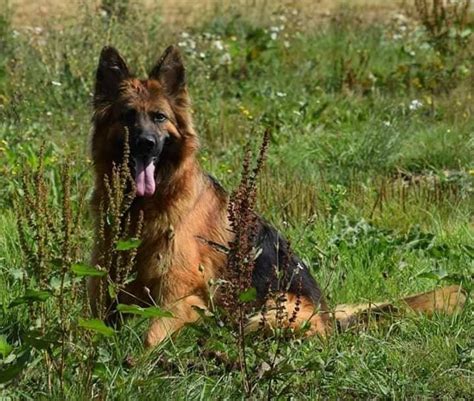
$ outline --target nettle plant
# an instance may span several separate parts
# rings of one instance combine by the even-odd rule
[[[84,194],[79,191],[73,196],[73,177],[70,170],[71,161],[68,160],[56,170],[45,167],[45,147],[43,146],[35,162],[37,168],[25,169],[20,176],[20,184],[14,202],[17,215],[17,230],[24,266],[20,273],[22,288],[22,293],[7,305],[8,309],[19,317],[26,314],[28,325],[22,325],[15,331],[11,331],[4,341],[8,351],[0,377],[0,382],[10,381],[23,372],[33,380],[38,379],[44,372],[28,370],[42,359],[46,370],[46,386],[49,393],[58,381],[60,390],[64,390],[65,376],[72,357],[77,356],[77,349],[89,348],[91,337],[79,334],[79,326],[74,319],[85,310],[83,287],[80,278],[84,273],[84,266],[77,263],[82,242],[80,226],[83,214],[85,199]]]
[[[127,165],[128,148],[124,150],[124,163],[114,167],[111,175],[104,178],[107,190],[106,198],[102,202],[97,241],[102,241],[106,246],[99,265],[93,266],[81,260],[81,249],[84,239],[81,229],[86,201],[85,193],[72,185],[71,160],[58,167],[53,165],[45,166],[45,153],[43,147],[34,163],[38,167],[25,169],[21,174],[20,185],[15,201],[18,225],[17,229],[24,265],[19,275],[22,281],[22,293],[6,306],[12,313],[16,312],[19,317],[26,314],[29,325],[20,327],[1,338],[1,352],[5,358],[0,371],[0,383],[8,382],[16,378],[27,380],[46,380],[44,391],[49,394],[59,393],[64,395],[70,386],[81,387],[84,394],[93,395],[96,390],[97,358],[102,348],[107,345],[103,338],[115,336],[116,330],[105,323],[113,303],[119,311],[123,305],[117,305],[117,294],[132,277],[135,256],[140,243],[141,217],[130,238],[130,220],[128,211],[133,200],[133,185]],[[90,277],[101,277],[102,308],[98,312],[96,317],[92,317],[86,293],[86,279]],[[160,315],[161,310],[146,310],[137,307],[124,305],[123,313],[151,316]],[[42,359],[46,370],[32,370]],[[81,373],[79,382],[75,376],[76,371]]]
[[[289,290],[283,284],[279,284],[268,293],[265,300],[257,304],[257,290],[252,285],[252,272],[257,258],[261,251],[256,245],[256,240],[258,217],[256,211],[258,180],[263,167],[270,139],[270,133],[267,129],[264,134],[257,156],[253,155],[248,143],[243,161],[240,183],[231,195],[228,210],[230,227],[234,234],[234,240],[229,244],[208,244],[227,254],[226,276],[217,283],[209,283],[220,288],[216,291],[222,299],[223,309],[214,308],[211,315],[202,313],[205,322],[213,322],[206,336],[201,336],[200,345],[205,356],[210,355],[227,369],[239,369],[242,392],[248,397],[252,397],[258,384],[260,391],[266,392],[269,399],[289,390],[287,383],[282,389],[276,385],[286,375],[294,373],[293,361],[291,353],[285,352],[284,339],[294,334],[292,329],[288,328],[288,324],[297,319],[301,300],[297,300],[295,310],[289,315],[285,307],[285,293]],[[260,318],[260,330],[252,332],[247,324],[250,318],[256,315]],[[276,277],[282,279],[282,274],[289,260],[280,260],[278,266],[273,266]],[[273,312],[276,318],[274,326],[270,329],[266,326],[266,315]],[[272,305],[272,311],[268,310],[266,305]],[[216,348],[227,352],[214,352]],[[211,340],[209,334],[215,334]]]
[[[414,4],[417,17],[426,29],[431,41],[436,48],[442,52],[456,51],[451,42],[462,48],[466,47],[469,41],[472,31],[469,25],[469,14],[471,6],[471,0],[415,0]]]
[[[19,315],[26,314],[30,323],[0,338],[0,350],[5,358],[0,373],[0,384],[15,380],[42,381],[44,394],[65,395],[74,388],[89,396],[94,396],[106,390],[100,385],[104,367],[101,357],[122,326],[125,315],[135,315],[142,319],[163,317],[172,318],[172,314],[151,303],[148,307],[120,304],[118,294],[134,277],[134,264],[140,242],[143,214],[137,222],[131,222],[129,212],[134,198],[135,190],[128,166],[129,148],[125,145],[123,162],[113,167],[111,175],[103,177],[107,195],[100,201],[95,241],[102,241],[104,250],[95,266],[81,260],[81,247],[84,240],[81,230],[86,200],[85,194],[72,185],[73,177],[69,160],[55,170],[53,165],[45,166],[43,149],[38,155],[36,169],[25,170],[21,176],[21,186],[15,201],[18,220],[18,234],[25,266],[21,273],[22,293],[7,306]],[[267,384],[268,395],[276,394],[275,384],[280,376],[288,373],[291,355],[283,356],[282,339],[292,333],[284,327],[297,316],[287,316],[282,295],[288,289],[282,288],[270,292],[266,301],[271,300],[276,311],[277,323],[270,335],[267,330],[265,339],[259,337],[262,333],[247,333],[246,326],[249,317],[256,313],[260,314],[263,328],[267,311],[256,306],[256,290],[251,284],[251,276],[255,261],[260,251],[255,245],[257,216],[255,210],[259,174],[263,166],[270,136],[268,131],[264,134],[255,163],[249,145],[245,153],[240,184],[231,196],[228,209],[231,228],[236,236],[231,244],[210,244],[228,255],[227,275],[217,283],[209,283],[219,288],[224,300],[222,309],[212,308],[211,313],[202,313],[203,322],[197,323],[198,331],[207,333],[199,341],[200,353],[214,358],[231,372],[239,368],[243,394],[250,396],[256,385]],[[100,278],[100,307],[92,317],[86,293],[86,282],[89,277]],[[136,360],[126,358],[126,366],[136,366]],[[224,352],[213,352],[216,343]],[[275,266],[277,277],[283,266]],[[40,362],[45,369],[33,369]],[[157,363],[145,358],[141,363]]]

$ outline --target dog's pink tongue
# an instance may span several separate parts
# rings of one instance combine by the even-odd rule
[[[136,175],[135,179],[136,183],[136,192],[137,196],[142,197],[142,196],[149,197],[153,195],[155,191],[155,180],[154,176],[155,166],[152,160],[145,168],[145,166],[142,161],[136,161]]]
[[[155,178],[154,176],[155,166],[152,160],[148,165],[145,170],[145,196],[151,196],[154,194],[155,190]]]

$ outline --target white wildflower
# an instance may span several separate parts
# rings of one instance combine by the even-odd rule
[[[404,14],[400,13],[396,13],[392,18],[400,23],[405,23],[409,20],[408,19]]]
[[[276,96],[281,97],[286,97],[287,95],[286,93],[282,92],[278,92],[280,91],[276,92]]]
[[[51,81],[51,84],[54,86],[60,86],[62,85],[61,82],[55,81]]]
[[[231,64],[231,58],[230,54],[226,52],[220,57],[219,61],[221,65],[227,65]]]
[[[214,47],[218,50],[220,51],[224,50],[224,46],[222,41],[220,40],[215,40],[213,43]]]
[[[415,99],[414,100],[413,99],[409,105],[409,109],[412,111],[414,111],[422,107],[423,105],[424,104],[420,101],[421,100]]]

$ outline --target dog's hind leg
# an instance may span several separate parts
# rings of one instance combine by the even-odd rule
[[[149,348],[157,345],[165,339],[170,336],[184,326],[185,324],[194,322],[198,320],[200,316],[195,308],[203,309],[207,309],[207,306],[202,298],[196,295],[190,295],[168,306],[164,305],[163,309],[172,313],[174,317],[166,318],[161,318],[153,319],[148,330],[145,335],[145,347]]]
[[[284,299],[280,302],[276,302],[272,300],[266,302],[265,310],[250,318],[245,328],[246,333],[252,332],[260,329],[267,332],[281,328],[292,329],[295,333],[301,332],[306,336],[319,335],[324,337],[330,334],[332,330],[331,324],[328,313],[319,309],[310,299],[290,293],[286,293]]]
[[[416,312],[430,315],[436,312],[453,314],[461,310],[466,301],[466,295],[460,286],[451,286],[407,297],[395,303],[386,302],[346,305],[338,305],[335,311],[329,312],[322,310],[318,310],[310,300],[304,297],[299,298],[293,294],[286,294],[286,299],[280,306],[276,306],[274,302],[267,302],[267,311],[252,317],[246,326],[246,332],[256,331],[260,329],[267,331],[277,328],[290,328],[297,332],[302,328],[307,328],[303,331],[305,336],[317,335],[326,336],[331,334],[335,322],[338,328],[343,330],[366,325],[371,321],[376,321],[408,312]]]

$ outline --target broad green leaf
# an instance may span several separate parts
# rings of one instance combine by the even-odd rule
[[[97,277],[101,277],[107,274],[106,273],[106,272],[98,269],[98,268],[88,265],[84,263],[77,263],[72,265],[71,269],[76,275],[80,276]]]
[[[55,258],[50,262],[54,267],[59,268],[63,265],[63,260],[60,258]]]
[[[417,275],[416,277],[419,278],[426,278],[434,280],[441,280],[445,278],[448,274],[445,270],[441,269],[442,270],[436,270],[423,272]]]
[[[154,306],[144,308],[136,305],[117,304],[117,310],[124,313],[132,314],[148,318],[156,317],[154,318],[170,318],[174,316],[171,312],[163,310],[161,308]]]
[[[19,297],[18,297],[10,303],[9,307],[14,307],[18,305],[25,304],[30,304],[34,302],[43,302],[50,298],[52,294],[48,291],[42,290],[35,290],[27,289],[24,295]]]
[[[239,294],[239,300],[242,302],[251,302],[256,300],[257,296],[257,291],[255,287],[251,287]]]
[[[139,247],[141,243],[141,240],[137,239],[129,239],[125,240],[119,240],[116,245],[116,250],[121,251],[127,251],[133,249],[135,249]]]
[[[0,371],[0,383],[5,383],[13,379],[14,378],[24,369],[25,365],[24,363],[15,363],[15,364],[5,369]]]
[[[99,378],[104,379],[107,377],[107,368],[105,363],[100,362],[96,362],[93,369],[93,374],[94,376]]]
[[[17,359],[13,365],[11,365],[4,369],[0,370],[0,383],[5,383],[15,378],[26,366],[30,359],[31,354],[29,350],[27,350]]]
[[[2,335],[0,335],[0,354],[2,354],[2,358],[6,358],[11,352],[13,348],[12,347],[7,341],[6,337]]]
[[[113,329],[105,325],[105,324],[102,320],[96,319],[83,319],[79,318],[79,326],[84,328],[106,336],[112,336],[115,332]]]
[[[54,337],[50,334],[43,334],[38,330],[30,331],[22,337],[25,343],[36,349],[41,350],[48,349],[55,345],[59,344],[58,339]]]

